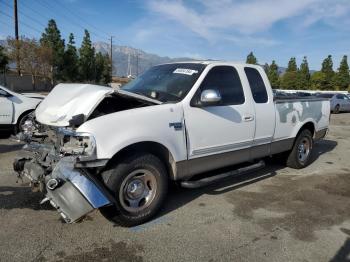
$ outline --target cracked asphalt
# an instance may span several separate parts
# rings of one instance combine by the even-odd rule
[[[114,225],[102,217],[98,211],[92,213],[82,222],[75,224],[64,224],[54,209],[47,205],[42,206],[38,203],[42,198],[41,194],[31,192],[26,183],[17,180],[12,169],[12,162],[21,145],[12,142],[3,134],[0,141],[0,261],[202,261],[350,261],[350,114],[332,115],[331,130],[328,137],[315,145],[312,165],[302,170],[295,170],[282,166],[276,161],[272,161],[263,169],[248,175],[229,179],[224,182],[196,190],[187,190],[172,186],[165,208],[157,218],[146,224],[131,228],[124,228]]]

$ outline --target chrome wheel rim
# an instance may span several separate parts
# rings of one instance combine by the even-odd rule
[[[157,189],[157,182],[155,177],[151,171],[143,169],[137,169],[129,174],[123,181],[119,195],[119,199],[121,200],[121,204],[124,209],[130,212],[138,212],[143,210],[151,204],[155,197]]]
[[[308,138],[303,138],[300,143],[298,147],[298,158],[300,162],[304,162],[308,159],[311,149],[311,144]]]
[[[27,115],[23,117],[20,121],[18,127],[19,125],[19,131],[22,132],[23,132],[25,123],[29,118],[29,115]]]

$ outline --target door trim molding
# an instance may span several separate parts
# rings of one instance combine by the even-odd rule
[[[193,150],[191,156],[197,156],[201,155],[214,154],[223,153],[228,151],[232,151],[236,150],[243,149],[250,147],[252,145],[252,141],[244,141],[246,142],[242,142],[224,145],[209,147]]]

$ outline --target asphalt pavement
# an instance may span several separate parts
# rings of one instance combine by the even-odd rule
[[[97,211],[90,214],[81,222],[74,224],[64,224],[56,211],[48,205],[40,206],[41,194],[31,192],[26,182],[18,181],[12,169],[12,162],[21,145],[11,142],[4,133],[0,142],[0,261],[349,261],[350,253],[350,114],[332,115],[331,131],[326,138],[315,145],[311,166],[301,170],[293,170],[273,161],[263,169],[248,175],[230,179],[224,182],[196,190],[188,190],[173,186],[164,209],[158,217],[146,224],[131,228],[123,228],[109,222]]]

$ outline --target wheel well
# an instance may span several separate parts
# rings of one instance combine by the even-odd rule
[[[310,131],[313,137],[315,132],[315,127],[313,123],[312,122],[308,122],[304,124],[300,129],[296,137],[298,136],[301,131],[306,129]]]
[[[111,158],[107,164],[107,167],[115,165],[120,158],[126,157],[132,154],[137,153],[143,152],[146,153],[150,153],[158,157],[165,165],[167,169],[169,178],[173,179],[175,177],[176,171],[176,163],[171,153],[166,147],[159,143],[155,142],[148,141],[146,142],[141,142],[130,145],[124,148],[117,153]]]
[[[25,111],[17,118],[16,125],[18,125],[18,124],[23,117],[24,116],[34,111],[34,109],[30,109],[26,111]]]

